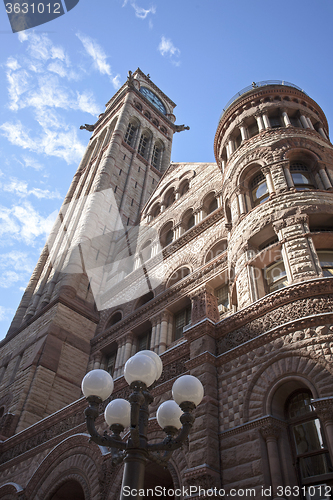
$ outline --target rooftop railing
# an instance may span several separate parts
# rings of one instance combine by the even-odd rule
[[[239,97],[248,92],[257,88],[272,85],[281,85],[295,88],[300,91],[307,95],[304,91],[304,90],[297,86],[291,83],[286,81],[276,80],[266,80],[268,81],[254,82],[250,85],[244,88],[234,95],[227,103],[223,109],[219,119],[220,122],[224,114],[234,101],[236,101]]]

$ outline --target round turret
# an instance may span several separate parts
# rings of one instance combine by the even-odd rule
[[[232,98],[221,115],[214,142],[216,160],[223,173],[223,196],[227,228],[230,232],[228,248],[229,269],[234,303],[241,308],[270,293],[299,282],[333,274],[333,149],[328,137],[328,127],[326,118],[320,107],[302,90],[292,84],[274,81],[255,83]]]

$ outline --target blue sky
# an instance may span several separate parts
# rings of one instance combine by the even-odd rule
[[[235,2],[224,0],[189,1],[159,0],[81,0],[76,7],[61,17],[37,28],[13,34],[4,7],[0,6],[1,38],[0,85],[0,245],[0,340],[5,335],[56,215],[87,144],[90,134],[78,127],[85,123],[94,123],[98,114],[103,112],[105,104],[126,79],[128,70],[142,69],[176,104],[176,123],[190,125],[190,130],[175,135],[172,160],[193,162],[214,161],[213,140],[220,114],[226,102],[238,91],[255,81],[270,80],[286,80],[299,86],[323,108],[329,123],[333,123],[332,74],[332,0],[304,1],[239,0]]]

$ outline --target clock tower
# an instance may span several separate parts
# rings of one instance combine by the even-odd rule
[[[140,213],[170,163],[173,133],[183,128],[175,125],[174,103],[138,68],[134,73],[130,72],[126,82],[110,100],[94,125],[81,126],[92,133],[86,151],[76,172],[53,229],[30,280],[6,337],[2,344],[2,365],[0,369],[0,403],[4,396],[6,400],[5,412],[11,415],[11,422],[7,426],[9,434],[22,430],[80,397],[80,383],[86,371],[90,352],[90,340],[94,335],[99,322],[100,308],[104,307],[99,297],[106,293],[114,277],[114,260],[122,251],[123,261],[131,267],[136,248],[136,236],[128,237],[138,223]]]

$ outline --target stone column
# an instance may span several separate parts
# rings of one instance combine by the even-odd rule
[[[244,189],[243,187],[239,187],[237,188],[237,192],[239,208],[240,215],[242,215],[246,213],[246,211]]]
[[[125,364],[127,360],[131,357],[132,347],[134,339],[134,336],[132,332],[131,332],[126,335],[125,345],[124,352],[123,366]]]
[[[179,189],[175,190],[175,199],[176,201],[180,199],[181,196],[179,190],[177,190]]]
[[[168,327],[167,338],[167,348],[173,341],[173,316],[170,312],[169,319]]]
[[[168,311],[167,310],[163,312],[162,311],[161,320],[161,326],[160,337],[158,353],[159,354],[163,353],[166,349],[167,346],[168,328],[169,319],[170,315]]]
[[[318,131],[323,138],[327,139],[327,136],[321,124],[318,128]]]
[[[284,165],[284,172],[287,184],[289,189],[294,189],[294,183],[290,172],[289,161],[288,164]]]
[[[264,112],[262,116],[264,124],[264,125],[266,129],[271,128],[271,126],[269,118],[266,112],[265,113]]]
[[[318,189],[323,190],[325,189],[324,185],[322,181],[322,179],[319,173],[320,172],[315,172],[314,177],[315,177],[315,181]]]
[[[223,203],[223,201],[222,194],[218,193],[216,197],[218,206],[218,208],[221,208]]]
[[[150,320],[152,325],[152,331],[151,336],[150,349],[153,350],[154,350],[156,339],[156,335],[157,319],[156,317],[152,317]]]
[[[101,352],[97,352],[94,356],[94,360],[93,369],[99,369],[101,364],[102,356]]]
[[[123,351],[125,339],[123,338],[118,341],[118,346],[115,364],[114,373],[114,378],[117,378],[120,374],[121,367],[122,365],[122,361]]]
[[[287,112],[288,111],[284,110],[282,111],[282,115],[284,122],[284,123],[286,127],[290,127],[292,125]]]
[[[270,473],[271,477],[272,493],[273,500],[283,497],[277,495],[278,491],[277,488],[283,486],[283,481],[280,463],[278,445],[278,438],[282,429],[276,425],[272,424],[267,424],[260,429],[261,433],[265,439],[267,448],[268,458]]]
[[[228,143],[229,147],[229,156],[235,151],[235,147],[234,140],[230,138],[229,139]]]
[[[319,167],[319,173],[325,189],[331,189],[332,187],[331,181],[330,180],[328,176],[326,171],[325,166],[320,164]]]
[[[302,125],[304,129],[310,128],[309,124],[307,120],[306,116],[301,114],[300,116],[300,120]]]
[[[159,241],[155,241],[154,243],[153,241],[152,248],[152,257],[158,254],[161,248],[160,242]]]
[[[175,225],[173,229],[174,231],[174,240],[178,239],[181,235],[182,231],[182,227],[180,223],[176,225]]]
[[[256,117],[259,133],[265,128],[263,121],[262,115],[261,114],[257,114],[256,116],[255,114],[255,119]]]
[[[161,327],[161,314],[157,314],[151,318],[150,319],[152,326],[152,330],[150,348],[152,350],[158,354],[159,350],[160,339]]]
[[[310,129],[315,130],[310,117],[308,116],[306,116],[307,122],[308,120],[309,127]]]
[[[266,166],[261,168],[261,171],[264,175],[265,176],[267,185],[268,191],[270,195],[274,193],[275,193],[274,187],[269,167]]]
[[[222,173],[224,173],[225,168],[225,164],[226,164],[225,160],[221,160],[221,165]]]
[[[247,128],[244,122],[242,122],[239,127],[240,129],[242,142],[243,141],[248,139],[248,133]]]
[[[203,217],[203,212],[202,207],[200,207],[194,211],[195,223],[195,225],[199,224],[202,221]]]

